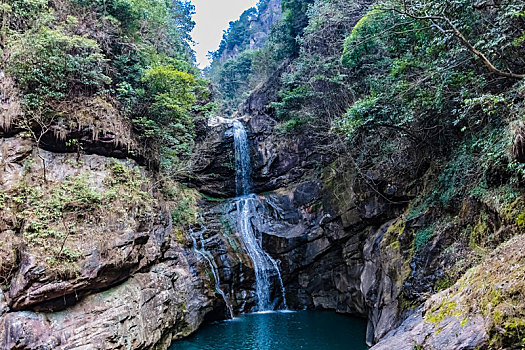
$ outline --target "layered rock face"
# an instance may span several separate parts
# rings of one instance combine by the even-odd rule
[[[3,205],[0,226],[2,292],[0,296],[0,338],[4,349],[100,348],[109,349],[138,348],[166,349],[173,340],[193,333],[204,321],[227,318],[227,302],[236,313],[250,312],[257,304],[253,264],[243,248],[239,233],[235,194],[233,136],[229,123],[217,123],[202,137],[194,161],[196,176],[192,184],[204,194],[200,202],[202,216],[189,233],[174,228],[170,216],[144,171],[139,169],[134,161],[122,161],[98,155],[64,154],[35,149],[31,141],[19,137],[3,138],[1,148],[2,194],[9,193],[16,202]],[[485,346],[495,335],[502,345],[520,329],[520,298],[515,296],[524,287],[516,284],[523,271],[522,235],[499,248],[471,273],[438,294],[435,286],[452,259],[469,257],[464,253],[446,250],[459,227],[444,226],[427,247],[414,255],[413,231],[432,218],[422,214],[407,220],[405,211],[420,188],[421,173],[393,175],[385,170],[366,173],[377,187],[372,187],[360,180],[359,171],[332,154],[323,153],[306,135],[284,136],[275,131],[276,122],[266,115],[255,113],[245,120],[252,147],[254,190],[258,195],[257,214],[251,222],[265,249],[277,262],[281,272],[289,308],[330,310],[367,317],[369,321],[367,340],[378,349],[412,349],[415,343],[428,348],[465,349]],[[483,208],[477,202],[466,202],[461,216],[465,224],[476,219]],[[494,211],[494,231],[503,237],[515,235],[515,228],[503,223]],[[276,275],[272,277],[272,295],[276,308],[284,305]],[[56,226],[50,225],[48,217],[58,205],[64,213]],[[493,327],[493,317],[503,317],[510,327],[503,331]],[[201,260],[196,252],[197,245],[206,248],[214,262]],[[120,200],[112,195],[119,187],[124,185],[131,196]],[[40,212],[21,207],[37,199],[44,203],[36,207]],[[224,299],[217,293],[215,281],[226,295]],[[478,294],[488,288],[490,299]],[[218,282],[210,271],[217,269]],[[505,309],[510,299],[513,307]]]
[[[395,299],[400,291],[395,289],[396,281],[384,283],[379,286],[362,281],[363,275],[376,275],[379,256],[377,231],[386,218],[398,216],[403,206],[389,205],[369,191],[358,194],[364,198],[360,201],[355,191],[355,173],[350,170],[342,175],[337,174],[329,165],[320,169],[315,167],[333,161],[333,155],[316,152],[314,143],[306,137],[290,139],[275,133],[273,127],[276,123],[266,116],[260,115],[248,119],[247,123],[253,144],[254,178],[255,192],[260,193],[260,217],[254,225],[261,236],[263,246],[279,263],[285,286],[288,305],[293,308],[327,309],[345,313],[366,316],[369,309],[365,295],[375,288],[393,289],[392,295],[384,297]],[[227,197],[234,193],[234,186],[228,182],[227,174],[223,178],[219,175],[234,155],[226,152],[205,155],[201,152],[197,163],[217,178],[217,183],[208,180],[201,188],[211,194]],[[211,235],[236,237],[235,219],[228,219],[236,214],[229,200],[225,203],[209,207],[211,203],[203,204],[207,222],[214,222]],[[210,128],[209,137],[200,147],[221,150],[231,148],[231,130],[227,123]],[[230,267],[220,269],[224,290],[233,291],[242,289],[242,285],[232,283]],[[224,240],[222,251],[235,249]],[[220,139],[224,145],[217,146]],[[219,264],[225,266],[221,257]],[[242,303],[237,297],[236,305]],[[206,143],[215,147],[205,147]]]
[[[63,154],[36,149],[30,140],[15,137],[2,139],[0,147],[0,171],[2,202],[0,225],[0,281],[2,288],[0,296],[0,349],[94,349],[167,348],[173,340],[187,335],[196,330],[213,307],[214,296],[207,278],[203,277],[202,268],[183,233],[173,227],[170,215],[155,194],[147,173],[139,169],[134,161],[122,161],[97,155]],[[120,186],[127,187],[121,193]]]

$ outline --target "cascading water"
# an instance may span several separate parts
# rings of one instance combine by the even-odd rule
[[[237,196],[242,196],[250,194],[252,189],[251,171],[250,148],[246,131],[242,123],[238,121],[235,121],[231,124],[233,125],[234,139],[235,161],[236,185],[236,192]]]
[[[239,121],[233,121],[235,156],[236,188],[237,198],[234,200],[237,208],[237,226],[246,251],[253,262],[256,280],[257,307],[258,311],[273,310],[273,305],[271,301],[271,281],[272,277],[277,276],[281,289],[283,301],[283,307],[287,309],[284,286],[278,266],[275,260],[267,253],[262,248],[260,234],[258,238],[257,232],[254,228],[254,221],[259,220],[260,216],[257,212],[257,208],[260,203],[256,195],[252,193],[251,170],[250,149],[247,134],[243,124]]]
[[[224,301],[229,312],[230,318],[234,318],[233,308],[228,298],[220,286],[220,279],[218,271],[218,268],[212,255],[206,248],[205,240],[203,235],[206,230],[206,226],[202,226],[202,229],[198,232],[194,232],[190,227],[190,235],[192,239],[193,243],[193,248],[199,260],[202,261],[201,258],[208,262],[214,278],[216,291],[221,295]],[[200,247],[197,241],[197,237],[199,239]]]

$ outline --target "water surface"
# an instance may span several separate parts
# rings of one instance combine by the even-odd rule
[[[366,350],[365,339],[366,324],[364,320],[326,312],[318,312],[301,311],[297,312],[282,312],[260,313],[243,315],[233,320],[206,325],[191,337],[173,344],[169,350],[295,350],[299,349],[312,350]]]

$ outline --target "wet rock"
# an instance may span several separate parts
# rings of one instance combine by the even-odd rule
[[[400,310],[398,300],[403,290],[403,282],[410,272],[410,268],[400,251],[399,246],[390,242],[389,236],[391,235],[390,229],[396,220],[385,223],[383,226],[376,230],[371,229],[363,249],[364,264],[364,268],[361,275],[361,291],[366,301],[369,312],[369,321],[367,333],[367,343],[370,345],[376,342],[383,337],[398,323]]]
[[[319,199],[320,194],[321,190],[321,185],[319,181],[310,181],[301,184],[295,188],[293,195],[293,202],[296,207],[301,207],[314,201],[315,200]]]
[[[235,196],[235,184],[233,140],[232,126],[225,122],[204,128],[205,135],[200,135],[201,140],[197,143],[193,158],[193,170],[194,177],[187,179],[183,179],[191,186],[195,187],[201,192],[209,196],[219,198],[230,198]]]

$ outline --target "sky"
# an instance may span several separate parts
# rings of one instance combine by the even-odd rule
[[[206,56],[209,51],[214,51],[218,49],[224,30],[228,29],[229,22],[238,19],[244,10],[256,5],[257,0],[191,0],[195,6],[196,10],[194,17],[196,24],[195,28],[192,33],[192,37],[196,44],[195,49],[198,63],[201,68],[203,68],[210,64]]]

